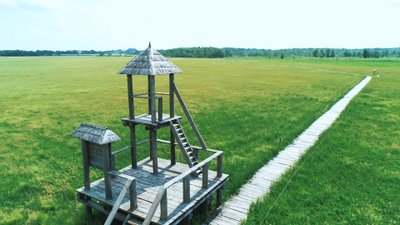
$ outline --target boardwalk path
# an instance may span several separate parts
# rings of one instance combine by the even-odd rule
[[[220,225],[227,224],[231,225],[238,224],[246,217],[251,204],[261,197],[268,193],[271,186],[277,180],[297,162],[300,158],[309,148],[315,144],[321,134],[331,126],[348,104],[366,85],[371,79],[369,76],[364,79],[350,91],[347,94],[320,117],[308,128],[289,145],[283,150],[273,159],[260,169],[256,173],[249,182],[241,187],[239,194],[234,196],[225,203],[221,211],[210,223],[213,225]]]

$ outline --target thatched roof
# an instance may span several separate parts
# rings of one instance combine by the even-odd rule
[[[176,73],[182,73],[182,70],[175,65],[169,61],[156,50],[152,48],[149,42],[149,47],[133,59],[123,68],[119,72],[119,74],[145,75],[156,75]]]
[[[81,123],[80,127],[79,127],[74,131],[71,134],[72,137],[80,138],[80,139],[101,145],[106,144],[120,140],[120,138],[112,131],[106,127],[96,125],[87,123]]]

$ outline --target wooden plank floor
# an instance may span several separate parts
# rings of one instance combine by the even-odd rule
[[[171,167],[169,160],[158,158],[159,173],[156,175],[152,174],[152,163],[148,158],[138,163],[138,168],[132,170],[130,166],[118,171],[122,173],[136,178],[137,185],[138,207],[133,213],[136,217],[144,219],[149,211],[151,205],[157,194],[160,187],[183,172],[190,168],[185,164],[177,163]],[[168,188],[168,211],[169,215],[166,220],[160,221],[160,206],[157,210],[152,221],[159,224],[168,224],[172,223],[189,211],[193,210],[194,206],[225,183],[228,177],[225,173],[221,178],[216,178],[216,172],[209,170],[209,187],[206,189],[202,189],[202,175],[196,178],[191,176],[190,187],[191,202],[183,204],[183,183],[179,182]],[[91,187],[89,191],[85,191],[83,187],[78,189],[78,192],[105,203],[112,207],[126,181],[124,178],[118,177],[112,179],[112,188],[113,200],[105,200],[104,178],[91,183]],[[128,195],[125,195],[119,210],[126,212],[129,210],[129,202]]]
[[[273,159],[260,169],[256,173],[249,182],[242,186],[238,195],[234,196],[225,203],[221,211],[216,217],[209,221],[209,224],[216,225],[233,225],[238,224],[247,217],[248,211],[252,203],[269,192],[271,185],[276,181],[297,162],[300,158],[318,139],[319,135],[331,126],[348,104],[366,85],[371,79],[371,77],[366,77],[325,113],[320,117],[308,128],[293,141],[293,143],[288,146],[283,150]]]

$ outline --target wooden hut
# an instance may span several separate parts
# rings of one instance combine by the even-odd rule
[[[208,211],[212,197],[215,193],[217,206],[222,202],[222,190],[228,179],[228,175],[222,173],[222,151],[209,149],[206,145],[182,98],[174,80],[175,74],[183,71],[164,57],[149,44],[148,48],[129,62],[118,72],[127,76],[128,98],[128,117],[122,119],[123,125],[128,127],[130,132],[130,145],[120,149],[113,151],[110,143],[119,139],[110,129],[95,125],[83,124],[71,135],[84,140],[82,145],[84,174],[84,187],[78,189],[78,200],[85,204],[89,213],[92,207],[108,215],[105,225],[110,223],[116,218],[126,223],[135,224],[190,224],[193,213],[199,208],[204,212]],[[114,171],[114,161],[117,154],[130,149],[131,165],[118,171]],[[105,177],[90,184],[88,167],[101,164]],[[133,81],[134,76],[147,78],[147,92],[134,94]],[[169,88],[168,92],[155,91],[156,76],[169,75]],[[190,143],[181,122],[182,119],[186,119],[190,125],[200,146],[195,146]],[[149,157],[137,162],[137,146],[149,142]],[[158,144],[168,144],[170,149],[170,159],[164,159],[157,156]],[[140,113],[135,112],[135,101],[138,97],[147,100],[146,112]],[[142,127],[149,132],[149,138],[138,141],[136,135],[137,127]],[[168,129],[170,134],[169,140],[163,140],[156,137],[158,129]],[[175,115],[175,97],[184,112],[184,116]],[[185,158],[185,163],[176,162],[176,145]],[[216,160],[216,171],[209,170],[209,164]],[[169,109],[165,110],[163,101],[164,97],[168,97]],[[199,154],[205,154],[204,160],[199,161]],[[99,156],[101,151],[101,159],[91,159]]]

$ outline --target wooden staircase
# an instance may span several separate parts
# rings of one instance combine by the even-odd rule
[[[198,164],[199,162],[194,150],[190,144],[181,124],[179,120],[175,119],[170,121],[170,125],[171,129],[173,132],[175,139],[179,146],[182,152],[189,167],[192,167]],[[198,175],[202,173],[202,169],[200,168],[196,171],[197,175]]]

